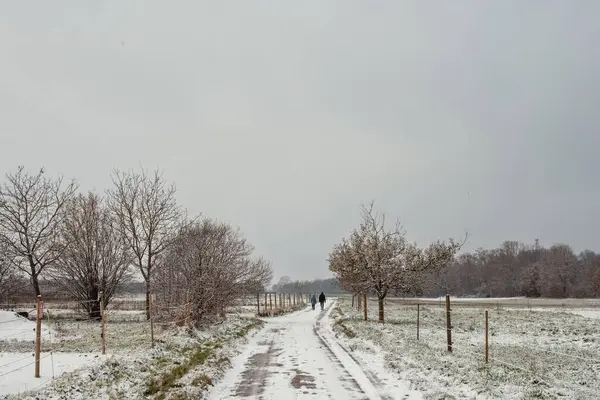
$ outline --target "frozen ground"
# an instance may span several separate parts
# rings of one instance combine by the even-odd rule
[[[16,314],[15,312],[0,310],[0,341],[26,341],[30,342],[35,340],[35,331],[36,323]],[[48,337],[52,334],[51,330],[44,325],[42,328],[42,335]]]
[[[0,394],[20,393],[34,390],[48,384],[52,381],[52,376],[59,376],[65,373],[71,372],[86,365],[100,362],[102,359],[99,354],[73,353],[63,353],[45,354],[41,357],[40,364],[40,371],[44,371],[40,378],[34,378],[34,364],[35,360],[33,351],[30,353],[0,353]]]
[[[247,341],[246,335],[262,325],[262,321],[230,315],[228,319],[199,331],[190,332],[170,324],[155,324],[155,347],[151,349],[149,322],[139,322],[136,314],[118,312],[108,319],[106,327],[107,356],[100,356],[100,323],[92,321],[55,320],[51,323],[54,340],[43,340],[42,353],[41,378],[34,378],[33,341],[0,340],[0,399],[46,399],[50,400],[67,399],[152,399],[156,398],[197,399],[230,368],[230,359],[239,353],[239,349]]]
[[[326,311],[312,310],[309,306],[300,312],[270,319],[264,329],[254,337],[243,353],[234,360],[234,367],[216,387],[210,392],[209,399],[217,400],[236,399],[368,399],[378,400],[407,399],[420,399],[420,395],[408,389],[406,382],[395,380],[384,381],[359,365],[337,342],[330,328],[329,315],[332,305],[331,300]]]
[[[386,308],[386,324],[377,323],[377,302],[369,302],[368,311],[370,320],[365,322],[362,313],[351,308],[351,299],[342,298],[333,312],[334,330],[356,359],[367,364],[372,363],[373,354],[383,353],[387,371],[392,371],[397,378],[407,380],[428,399],[600,399],[600,324],[596,317],[599,310],[587,309],[541,309],[489,307],[490,344],[489,364],[484,363],[484,307],[455,306],[451,312],[452,322],[453,354],[448,354],[447,349],[444,309],[436,305],[420,305],[420,336],[417,342],[417,307],[388,302]],[[590,302],[572,303],[588,306]],[[491,306],[496,299],[490,299]]]

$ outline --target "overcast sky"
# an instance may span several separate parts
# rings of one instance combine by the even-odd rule
[[[495,247],[505,240],[567,242],[577,251],[586,248],[600,250],[600,166],[598,159],[600,140],[600,1],[507,1],[255,1],[78,1],[0,2],[0,171],[13,170],[22,163],[32,171],[44,165],[50,173],[76,178],[84,189],[107,189],[112,168],[159,167],[178,185],[178,200],[191,212],[226,220],[242,229],[260,253],[273,261],[277,279],[283,274],[299,279],[329,276],[326,259],[332,246],[359,222],[359,204],[375,199],[380,209],[403,220],[410,239],[426,245],[431,240],[470,233],[468,248]]]

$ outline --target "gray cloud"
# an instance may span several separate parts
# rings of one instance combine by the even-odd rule
[[[551,1],[453,2],[339,2],[291,4],[271,1],[247,2],[75,2],[3,5],[0,14],[0,166],[4,171],[25,163],[30,169],[45,164],[50,171],[76,177],[86,188],[107,188],[111,168],[160,167],[178,184],[180,201],[192,212],[200,212],[238,224],[263,255],[273,260],[278,276],[287,274],[299,279],[328,275],[325,259],[332,245],[358,223],[358,204],[375,198],[383,210],[403,220],[411,238],[423,244],[433,239],[459,235],[467,228],[471,233],[469,248],[496,245],[506,239],[570,243],[577,249],[597,247],[594,227],[600,223],[600,193],[595,159],[600,137],[595,131],[600,121],[595,109],[600,99],[598,44],[600,3],[584,0],[576,2]]]

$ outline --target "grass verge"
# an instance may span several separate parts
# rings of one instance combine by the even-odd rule
[[[168,370],[159,376],[150,381],[144,393],[147,396],[155,396],[156,399],[160,400],[164,399],[170,390],[181,386],[179,382],[182,378],[199,366],[206,363],[206,361],[216,356],[217,351],[225,345],[233,340],[244,337],[253,329],[258,329],[262,327],[265,322],[258,320],[253,320],[237,330],[233,336],[224,339],[208,341],[201,343],[195,348],[188,348],[184,350],[185,357],[185,361]],[[192,380],[192,385],[197,387],[206,388],[213,385],[212,380],[208,375],[200,374]],[[217,362],[217,364],[224,367],[229,359],[222,357]]]

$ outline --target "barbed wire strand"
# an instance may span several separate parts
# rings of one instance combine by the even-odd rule
[[[22,370],[30,366],[35,364],[35,360],[32,362],[27,364],[20,367],[4,373],[0,374],[0,377],[6,376],[11,374]],[[50,355],[46,355],[42,357],[40,357],[40,362],[49,356]]]
[[[35,355],[29,354],[27,356],[16,360],[13,360],[11,361],[0,365],[0,368],[6,367],[6,366],[14,364],[19,362],[24,361],[34,356]]]

